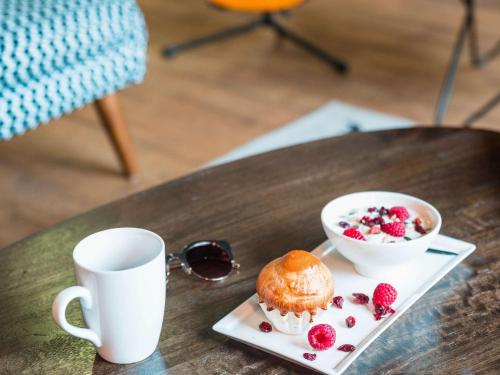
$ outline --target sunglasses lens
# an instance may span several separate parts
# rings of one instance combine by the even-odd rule
[[[204,278],[212,280],[227,276],[231,272],[232,268],[231,260],[225,249],[224,249],[216,244],[211,243],[192,247],[186,254],[186,259],[193,272]]]

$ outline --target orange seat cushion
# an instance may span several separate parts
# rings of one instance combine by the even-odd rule
[[[237,11],[248,12],[271,12],[289,9],[301,4],[306,0],[208,0],[208,2],[216,6],[223,8]]]

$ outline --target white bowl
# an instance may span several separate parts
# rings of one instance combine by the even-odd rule
[[[394,192],[368,191],[349,194],[337,198],[329,202],[322,210],[321,217],[324,230],[329,239],[343,256],[352,261],[357,272],[364,276],[376,278],[385,277],[398,273],[411,267],[411,260],[425,253],[439,232],[442,221],[440,214],[433,206],[422,200],[412,196]],[[377,243],[353,239],[336,232],[334,228],[337,224],[338,216],[346,213],[353,209],[365,208],[373,206],[383,206],[389,208],[393,206],[404,206],[414,211],[420,216],[424,217],[432,224],[432,229],[426,234],[416,239],[392,243]]]

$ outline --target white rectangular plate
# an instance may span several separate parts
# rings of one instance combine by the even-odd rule
[[[336,341],[334,347],[322,352],[315,352],[310,346],[307,339],[307,332],[296,336],[284,334],[274,330],[270,333],[261,332],[257,326],[266,319],[258,304],[258,300],[255,294],[213,326],[215,331],[252,346],[307,367],[326,374],[340,374],[385,330],[393,323],[428,290],[465,258],[475,250],[475,245],[439,234],[432,246],[438,249],[448,249],[459,254],[454,256],[426,252],[411,265],[415,272],[414,278],[407,274],[379,280],[364,277],[356,273],[351,262],[346,259],[327,240],[312,252],[320,258],[333,273],[335,280],[335,295],[340,295],[344,297],[343,309],[331,307],[316,320],[314,324],[327,323],[336,329]],[[371,297],[373,291],[378,282],[390,282],[398,291],[398,297],[393,306],[397,313],[376,322],[368,306],[351,303],[353,292],[362,292]],[[335,349],[342,344],[355,344],[356,350],[349,354]],[[356,317],[356,325],[350,329],[345,326],[345,318],[350,315]],[[309,361],[302,358],[304,352],[317,353],[316,361]]]

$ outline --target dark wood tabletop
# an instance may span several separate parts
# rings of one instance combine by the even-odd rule
[[[477,244],[477,250],[433,287],[363,353],[345,373],[349,374],[412,373],[475,374],[498,373],[500,365],[500,135],[489,131],[416,128],[415,129],[353,134],[292,147],[198,172],[96,209],[43,231],[0,251],[0,373],[141,374],[305,374],[308,370],[213,332],[211,326],[255,292],[256,276],[263,265],[293,248],[312,249],[325,240],[320,221],[320,210],[330,199],[343,194],[366,190],[389,190],[415,195],[434,204],[443,216],[443,233]],[[66,334],[51,319],[51,304],[58,291],[75,284],[71,256],[74,245],[85,236],[99,230],[120,226],[144,227],[164,236],[169,251],[178,250],[191,241],[202,239],[228,239],[242,270],[222,283],[208,284],[174,269],[169,281],[165,319],[158,349],[150,358],[140,363],[123,366],[107,363],[98,356],[90,343]],[[69,320],[83,325],[78,303],[73,301],[68,312]]]

